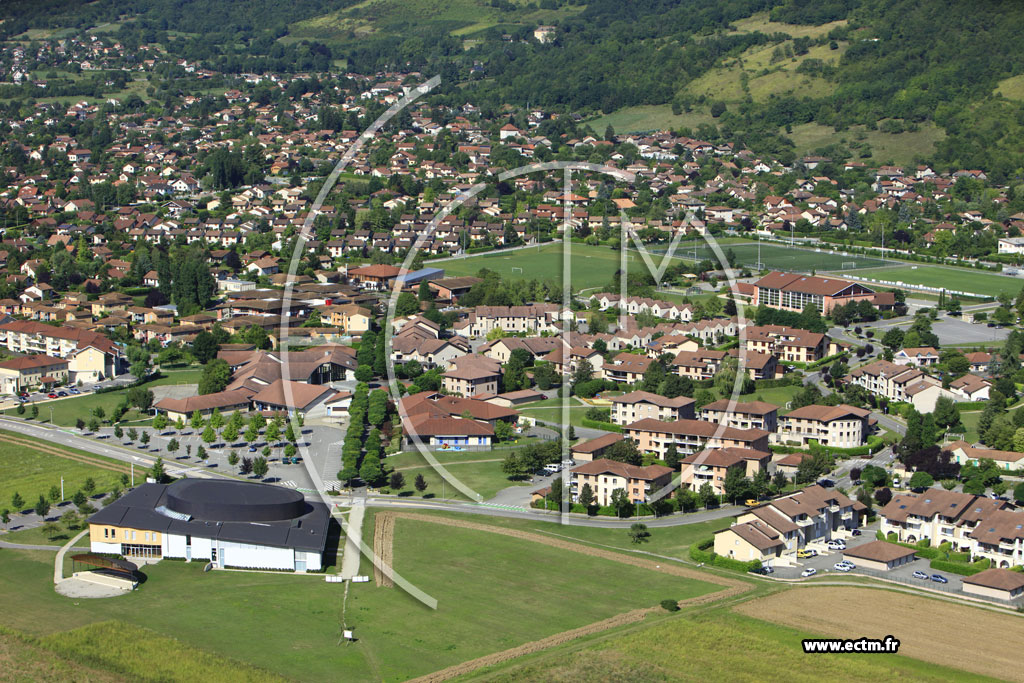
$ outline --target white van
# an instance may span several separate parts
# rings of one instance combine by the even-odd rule
[[[547,472],[552,474],[560,472],[562,468],[562,465],[557,463],[553,463],[551,464],[545,465],[544,470]]]

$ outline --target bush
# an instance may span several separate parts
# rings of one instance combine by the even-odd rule
[[[620,433],[623,431],[622,427],[619,425],[582,418],[581,421],[581,425],[585,427]]]
[[[669,599],[665,599],[660,602],[660,606],[664,609],[669,612],[674,612],[681,610],[676,600]]]
[[[689,551],[690,559],[700,563],[718,567],[747,573],[761,568],[762,564],[759,560],[744,562],[721,556],[708,549],[713,547],[714,541],[713,537],[690,546]]]
[[[983,559],[971,564],[958,563],[939,559],[935,559],[930,562],[931,569],[947,572],[963,576],[971,576],[987,569],[991,567],[988,559]]]

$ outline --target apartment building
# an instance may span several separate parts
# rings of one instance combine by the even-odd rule
[[[697,380],[711,379],[717,372],[727,352],[710,349],[698,349],[694,351],[680,351],[672,362],[671,367],[675,372],[681,376]]]
[[[891,401],[912,403],[919,412],[932,412],[938,399],[943,396],[958,400],[954,393],[943,388],[939,380],[926,374],[920,369],[903,366],[884,360],[878,360],[851,371],[843,380],[862,386],[875,395],[884,397]]]
[[[647,503],[650,494],[656,492],[671,482],[673,472],[671,468],[659,465],[637,466],[605,459],[597,459],[571,469],[571,497],[574,502],[578,502],[578,496],[584,485],[589,484],[595,496],[597,505],[609,505],[615,489],[624,489],[631,502],[638,503]]]
[[[501,377],[501,367],[497,362],[484,356],[464,355],[453,359],[451,368],[442,374],[442,386],[448,393],[459,396],[470,397],[480,394],[499,394],[499,385]]]
[[[780,417],[776,437],[776,442],[796,444],[806,447],[813,439],[823,446],[841,448],[854,448],[864,444],[868,435],[871,422],[870,411],[845,404],[835,406],[810,405],[800,408]]]
[[[773,404],[760,401],[741,402],[731,401],[727,399],[721,399],[705,405],[701,408],[700,419],[704,421],[721,424],[740,429],[757,429],[774,433],[778,425],[778,407]]]
[[[747,351],[773,355],[783,362],[811,363],[822,359],[829,355],[830,341],[827,335],[800,329],[774,325],[766,326],[750,326],[746,327],[745,346]]]
[[[761,471],[767,471],[772,456],[770,452],[741,448],[726,447],[722,448],[708,449],[689,455],[681,461],[681,486],[697,491],[706,483],[710,485],[716,494],[721,495],[725,493],[724,484],[730,470],[737,469],[742,472],[743,476],[752,477]]]
[[[610,418],[613,424],[626,425],[648,418],[665,421],[673,421],[681,419],[693,419],[695,415],[693,399],[688,397],[666,398],[657,394],[643,391],[635,391],[611,399]]]
[[[653,453],[658,457],[664,459],[668,446],[674,444],[680,454],[691,454],[707,448],[743,448],[762,451],[769,451],[769,432],[757,429],[740,429],[698,420],[684,419],[668,422],[647,418],[625,426],[623,430],[624,435],[635,442],[641,452]]]
[[[69,378],[71,382],[92,382],[115,376],[126,370],[127,364],[120,348],[105,336],[99,333],[75,327],[57,327],[34,321],[14,321],[0,324],[0,345],[15,353],[29,355],[40,354],[68,360]]]
[[[629,384],[633,384],[643,379],[644,374],[654,360],[648,357],[623,352],[615,356],[611,363],[603,365],[602,370],[605,379]]]
[[[846,538],[852,530],[860,526],[866,507],[837,491],[813,485],[794,493],[755,507],[737,517],[736,522],[728,529],[716,532],[714,550],[718,555],[743,560],[757,559],[767,564],[792,565],[795,561],[796,552],[810,543],[821,543],[836,538]]]
[[[924,367],[935,365],[939,362],[939,353],[934,347],[908,347],[900,350],[893,355],[893,364],[904,366],[912,365],[918,367]]]
[[[47,386],[68,381],[69,365],[67,360],[52,357],[41,354],[30,356],[21,356],[0,362],[0,393],[7,394],[16,394],[32,387]]]
[[[468,318],[455,324],[454,329],[458,334],[472,338],[483,337],[495,329],[500,329],[506,332],[537,335],[543,332],[557,333],[561,330],[562,320],[575,321],[575,312],[556,304],[534,304],[525,306],[478,306],[469,314]]]
[[[991,545],[995,533],[1001,536],[1010,532],[1003,516],[996,518],[992,514],[1009,509],[1009,504],[1003,501],[937,488],[930,488],[922,494],[896,492],[891,501],[879,511],[880,529],[884,534],[895,533],[901,542],[914,543],[928,538],[933,546],[948,541],[956,551],[975,553],[978,540],[973,537],[975,531],[983,529],[984,533],[978,535]],[[1024,525],[1024,513],[1014,513],[1014,525]],[[1012,532],[1020,534],[1020,528],[1013,528]],[[1018,552],[1014,557],[1020,562],[1020,556]],[[991,548],[982,552],[992,552]]]

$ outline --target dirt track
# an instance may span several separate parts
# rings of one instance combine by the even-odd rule
[[[701,572],[674,564],[640,558],[539,534],[461,520],[407,512],[379,512],[376,516],[374,542],[374,550],[379,556],[383,552],[393,553],[394,520],[401,518],[493,533],[539,543],[557,548],[672,575],[720,585],[724,590],[684,600],[677,603],[682,607],[692,607],[728,598],[751,590],[750,584],[710,573]],[[480,668],[496,664],[563,644],[578,638],[639,621],[649,614],[663,609],[659,606],[634,610],[597,622],[459,664],[413,679],[413,683],[436,683],[467,674]],[[390,527],[384,522],[382,518],[390,518]],[[388,542],[384,544],[385,528]],[[383,541],[378,546],[378,538]]]
[[[748,616],[797,628],[811,633],[834,637],[851,638],[861,637],[880,638],[891,635],[900,640],[900,654],[932,663],[1005,679],[1024,682],[1024,672],[1019,665],[1020,649],[1024,642],[1024,619],[977,608],[883,590],[852,587],[820,587],[807,586],[742,603],[732,609]]]
[[[380,566],[391,568],[393,561],[393,545],[395,521],[395,516],[386,513],[376,514],[373,547],[374,554],[380,559],[380,565],[374,563],[374,575],[376,587],[393,587],[393,577],[387,572],[382,571]]]

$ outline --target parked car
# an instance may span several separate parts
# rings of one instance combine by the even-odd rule
[[[254,445],[250,445],[248,451],[248,452],[252,453],[257,452],[257,447]]]
[[[801,572],[801,576],[804,577],[808,577],[813,576],[817,573],[816,569],[812,568],[807,568]]]
[[[919,570],[915,570],[912,574],[913,578],[924,580],[928,580],[929,578],[928,574],[924,572]]]
[[[938,574],[934,574],[930,576],[931,581],[943,584],[947,584],[948,580],[942,575]]]
[[[852,568],[848,565],[843,562],[838,562],[834,564],[834,570],[842,572],[849,572]]]
[[[833,480],[825,478],[818,481],[817,484],[824,488],[831,488],[835,486],[835,482]]]
[[[752,570],[752,573],[763,575],[768,575],[773,573],[774,569],[770,566],[762,566],[762,567]]]
[[[854,529],[852,530],[851,531],[851,535],[854,536],[861,536],[863,532],[859,529]]]
[[[56,394],[60,397],[66,397],[68,396],[68,392],[64,391],[60,391]]]
[[[47,395],[49,399],[54,399],[58,397],[56,393],[51,392]]]
[[[80,394],[80,390],[74,387],[72,387],[67,390],[71,393],[75,395]]]
[[[28,392],[21,392],[17,395],[20,397],[24,398],[28,398],[29,394]]]
[[[804,548],[797,551],[797,558],[812,558],[817,556],[818,552],[812,549],[808,549]]]
[[[827,548],[831,550],[846,550],[846,545],[844,541],[838,539],[834,539],[827,542]]]
[[[746,506],[756,506],[759,502],[755,499],[748,499],[744,502]]]

